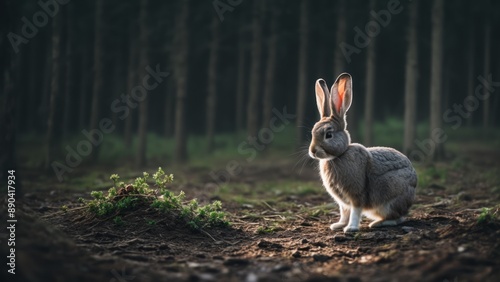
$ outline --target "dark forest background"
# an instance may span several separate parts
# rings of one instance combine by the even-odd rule
[[[436,128],[451,128],[450,134],[458,138],[495,138],[500,122],[498,87],[465,118],[449,121],[442,115],[455,104],[462,105],[481,83],[478,77],[491,75],[493,81],[500,81],[500,46],[500,4],[496,1],[416,1],[240,0],[204,0],[167,1],[149,0],[39,1],[58,3],[56,12],[28,38],[23,34],[24,18],[33,25],[35,14],[44,10],[38,1],[6,1],[0,3],[1,59],[2,169],[19,166],[45,168],[53,173],[55,160],[67,166],[64,161],[68,153],[67,146],[76,149],[80,140],[89,140],[81,132],[99,128],[102,118],[109,118],[116,128],[109,134],[103,133],[102,145],[96,146],[90,155],[81,158],[84,163],[129,161],[140,167],[152,162],[169,163],[216,157],[222,154],[238,154],[238,144],[267,127],[275,109],[296,115],[291,125],[270,148],[293,152],[308,142],[312,125],[318,120],[313,86],[317,78],[324,78],[330,86],[341,72],[349,72],[353,77],[354,98],[348,119],[353,141],[369,145],[392,145],[408,154]],[[114,112],[111,107],[113,101],[131,93],[135,86],[142,85],[148,67],[169,73],[124,119],[119,118],[124,112]],[[356,45],[357,27],[364,32],[369,21],[377,21],[370,12],[388,11],[388,5],[396,5],[402,12],[392,15],[386,26],[379,25],[380,31],[364,48]],[[432,159],[446,157],[442,143],[423,155]],[[357,49],[348,60],[342,51],[342,41]],[[24,42],[12,44],[13,33],[24,38]]]

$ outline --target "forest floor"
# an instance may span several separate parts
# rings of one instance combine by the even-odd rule
[[[418,166],[419,184],[416,201],[406,222],[398,226],[375,229],[368,228],[368,221],[364,218],[360,232],[349,234],[329,230],[329,225],[339,219],[338,209],[324,189],[314,165],[301,167],[292,161],[266,159],[247,164],[239,175],[220,187],[213,183],[208,166],[175,168],[176,179],[170,188],[174,191],[185,190],[187,199],[197,197],[201,203],[221,200],[231,222],[231,227],[193,231],[183,226],[177,226],[156,215],[138,211],[123,217],[124,224],[118,226],[109,221],[78,221],[83,211],[77,201],[79,197],[89,198],[90,187],[69,190],[50,182],[48,178],[36,178],[36,173],[25,176],[34,182],[25,184],[26,194],[18,214],[20,218],[17,243],[17,277],[25,281],[175,281],[179,280],[200,281],[483,281],[497,281],[500,274],[500,150],[472,144],[450,160],[430,166]],[[81,168],[81,176],[93,171],[92,177],[102,179],[102,189],[112,186],[106,180],[113,171],[103,168]],[[156,220],[156,225],[145,224],[145,218]],[[63,205],[68,206],[68,211],[60,211]]]

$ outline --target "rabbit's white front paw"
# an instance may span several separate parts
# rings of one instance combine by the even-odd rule
[[[332,230],[336,230],[344,228],[347,224],[348,223],[340,222],[336,222],[338,223],[334,223],[330,225],[330,229]]]
[[[352,232],[356,232],[359,231],[359,227],[357,226],[347,226],[343,229],[344,231],[344,233]]]

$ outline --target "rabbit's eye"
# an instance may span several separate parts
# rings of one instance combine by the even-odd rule
[[[329,131],[328,130],[325,134],[325,139],[329,139],[333,137],[333,132]]]

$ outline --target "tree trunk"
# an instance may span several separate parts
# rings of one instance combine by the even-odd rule
[[[338,3],[336,15],[337,19],[336,32],[336,48],[334,48],[334,74],[333,81],[342,73],[347,71],[345,65],[346,60],[342,52],[340,47],[338,47],[341,42],[346,42],[346,27],[347,25],[346,10],[345,6],[347,1],[343,0],[339,0]],[[347,123],[351,138],[354,141],[358,140],[359,131],[359,127],[357,115],[357,103],[351,104],[351,106],[347,115]]]
[[[94,56],[93,79],[92,101],[90,123],[90,130],[98,128],[98,121],[100,114],[100,96],[102,95],[102,91],[104,83],[103,78],[104,73],[103,70],[104,66],[103,65],[102,42],[103,34],[102,36],[103,20],[103,0],[96,0],[96,11],[94,31],[95,38],[94,41]],[[92,158],[94,161],[97,160],[100,146],[94,146],[92,152]]]
[[[28,94],[29,100],[28,108],[26,112],[27,116],[25,122],[25,130],[37,132],[36,131],[39,127],[39,123],[38,118],[36,115],[37,109],[39,105],[40,94],[40,90],[43,83],[39,77],[40,67],[39,68],[40,62],[40,48],[42,44],[38,44],[30,47],[30,53],[29,82]]]
[[[68,5],[65,7],[66,11],[66,23],[67,27],[66,50],[65,79],[65,83],[63,117],[63,126],[62,128],[63,132],[62,136],[64,141],[68,137],[69,133],[72,115],[71,116],[73,93],[72,94],[73,86],[73,73],[74,71],[73,66],[73,62],[74,58],[73,55],[74,49],[73,38],[75,30],[74,25],[74,5]]]
[[[236,126],[237,132],[241,132],[243,130],[244,126],[245,106],[244,108],[245,88],[245,78],[246,80],[245,71],[245,67],[246,62],[245,57],[246,53],[245,42],[245,31],[241,27],[239,32],[238,47],[238,61],[237,73],[236,106]],[[240,24],[241,25],[245,24],[244,23],[243,19]]]
[[[413,148],[414,141],[416,137],[416,104],[417,100],[416,97],[418,74],[418,53],[417,49],[418,43],[417,32],[418,2],[416,1],[411,4],[408,31],[408,47],[406,56],[405,79],[405,102],[404,141],[403,152],[408,156]]]
[[[60,54],[61,49],[60,47],[61,27],[62,29],[61,20],[61,15],[59,14],[53,18],[52,27],[52,54],[51,77],[51,87],[49,104],[48,113],[46,137],[46,149],[45,168],[49,169],[53,158],[54,137],[55,117],[56,111],[56,105],[60,90],[60,63],[61,59]]]
[[[1,111],[0,116],[0,129],[2,133],[2,138],[0,138],[0,145],[2,149],[2,153],[0,155],[0,176],[7,182],[8,171],[13,170],[18,177],[16,181],[16,195],[21,196],[19,176],[17,171],[16,146],[16,127],[15,123],[16,109],[16,94],[14,88],[14,84],[18,85],[18,82],[13,79],[16,67],[14,61],[15,54],[11,54],[7,63],[6,69],[0,68],[2,73],[4,82],[3,87],[3,94],[0,98],[0,107]]]
[[[431,59],[430,97],[430,140],[434,140],[433,131],[442,129],[442,112],[441,108],[442,90],[442,62],[443,54],[442,56],[443,40],[443,28],[444,4],[443,0],[434,0],[432,11]],[[430,149],[429,156],[431,160],[438,160],[444,157],[444,144],[439,142],[434,142]]]
[[[251,67],[249,91],[249,98],[247,106],[247,132],[249,136],[256,136],[258,129],[258,121],[259,113],[258,103],[260,87],[261,64],[262,42],[262,21],[261,17],[263,0],[255,0],[254,5],[253,22],[252,27],[253,39],[251,53],[252,62],[251,63]]]
[[[137,79],[142,82],[142,78],[146,76],[146,71],[145,69],[148,64],[148,29],[147,25],[149,0],[140,0],[140,11],[139,22],[140,34],[139,43],[140,49],[138,67],[139,67]],[[138,147],[136,159],[136,164],[139,168],[145,166],[147,162],[147,135],[148,113],[148,101],[147,94],[143,94],[146,95],[145,99],[139,102],[138,138]]]
[[[486,0],[485,10],[484,25],[484,39],[483,62],[483,76],[485,77],[491,74],[490,66],[490,41],[491,35],[490,10],[491,8],[489,0]],[[491,95],[487,87],[483,87],[483,96],[488,98],[484,100],[483,109],[483,128],[485,131],[489,129],[490,123],[490,107]]]
[[[346,17],[345,0],[339,0],[338,3],[336,15],[337,16],[336,37],[336,48],[334,48],[334,79],[342,73],[345,72],[345,59],[343,54],[341,50],[342,49],[337,46],[341,43],[346,41]]]
[[[7,194],[7,184],[9,173],[12,169],[15,177],[15,184],[16,192],[16,196],[19,200],[23,195],[23,178],[22,171],[18,171],[16,153],[16,132],[18,132],[15,119],[18,115],[16,112],[19,107],[16,105],[24,106],[19,99],[18,94],[22,76],[20,74],[23,70],[20,64],[20,59],[23,54],[15,53],[13,48],[7,42],[5,35],[7,31],[16,30],[21,27],[15,24],[20,14],[17,3],[13,1],[4,1],[0,6],[0,18],[3,24],[0,28],[0,32],[3,36],[0,40],[0,52],[2,55],[0,58],[0,128],[1,135],[0,140],[0,179],[2,179],[2,190]]]
[[[469,15],[470,19],[468,27],[468,35],[467,66],[467,91],[466,95],[473,95],[476,81],[475,72],[475,32],[473,15],[472,13]],[[469,127],[472,126],[474,113],[476,111],[471,111],[467,120],[467,124]]]
[[[128,56],[127,77],[126,96],[131,94],[133,88],[137,85],[137,81],[139,81],[137,77],[138,63],[138,52],[137,35],[135,24],[131,21],[129,29],[129,52]],[[129,106],[129,114],[125,117],[124,134],[124,141],[125,147],[130,149],[132,147],[133,131],[135,113],[136,109]]]
[[[174,36],[174,40],[176,48],[172,55],[172,60],[176,68],[175,78],[176,82],[176,89],[177,93],[176,98],[175,129],[175,144],[174,160],[181,163],[187,159],[187,139],[185,119],[185,102],[187,94],[187,74],[188,52],[189,44],[188,37],[189,33],[188,26],[189,6],[190,2],[186,0],[181,2],[180,3],[180,9],[176,23],[176,32]]]
[[[79,103],[78,124],[80,129],[81,129],[87,126],[88,119],[87,115],[88,111],[87,106],[88,98],[87,100],[89,90],[88,86],[89,82],[89,64],[90,58],[88,48],[84,43],[82,49],[81,72],[80,76],[81,76],[79,88],[80,88],[79,96],[80,100]]]
[[[166,86],[166,92],[165,103],[164,110],[165,108],[164,117],[164,136],[168,138],[172,137],[173,133],[173,117],[175,88],[173,83],[169,81],[167,81]]]
[[[116,91],[122,91],[125,87],[126,92],[126,77],[125,79],[126,74],[124,71],[126,64],[127,60],[126,55],[123,51],[123,49],[119,49],[121,50],[116,50],[116,55],[115,53],[116,58],[113,64],[113,76],[112,80],[113,86],[113,93],[109,96],[116,100]],[[115,132],[118,132],[121,128],[123,126],[119,117],[123,113],[116,111],[112,111],[112,122],[115,126]],[[127,40],[123,40],[123,45],[129,44]]]
[[[218,17],[212,17],[212,40],[210,46],[210,50],[208,68],[208,94],[206,103],[207,103],[206,121],[207,135],[207,151],[211,153],[214,149],[214,135],[216,122],[217,102],[217,70],[219,47],[219,43],[220,23]]]
[[[451,57],[449,53],[444,53],[443,56],[443,86],[441,108],[444,109],[449,109],[450,107],[450,97],[452,78],[451,72],[453,71],[450,63],[453,58]]]
[[[373,126],[374,114],[373,110],[374,106],[375,84],[376,55],[375,48],[376,50],[376,37],[372,37],[370,42],[367,48],[366,65],[365,95],[364,118],[364,146],[373,146]],[[376,10],[376,0],[370,0],[370,10]],[[375,20],[372,16],[371,20]]]
[[[278,17],[275,6],[271,6],[272,11],[271,13],[270,34],[269,39],[268,52],[266,72],[263,95],[263,113],[262,126],[263,128],[268,127],[272,116],[273,100],[275,84],[276,61],[277,57],[277,17]]]
[[[296,123],[298,127],[297,132],[297,144],[298,146],[302,145],[304,137],[304,133],[301,127],[304,125],[306,104],[307,82],[307,78],[308,66],[307,62],[308,56],[308,31],[309,27],[308,10],[308,4],[307,0],[301,0],[300,10],[299,37],[299,44],[298,73],[297,98],[297,108],[296,106],[297,119]]]
[[[45,49],[45,52],[43,53],[46,57],[44,61],[42,80],[42,99],[40,104],[38,108],[38,114],[39,118],[42,122],[41,123],[40,131],[43,132],[42,134],[47,132],[47,125],[46,121],[48,120],[48,115],[51,91],[51,85],[52,51],[50,47]],[[46,41],[47,46],[50,46],[50,42],[51,38]]]
[[[492,122],[492,126],[497,127],[499,127],[500,125],[500,116],[498,112],[499,111],[494,111],[494,119]],[[490,99],[494,99],[493,102],[493,109],[498,109],[500,105],[500,95],[496,94],[495,93],[494,98],[490,96]],[[497,80],[494,81],[500,81],[500,56],[498,56],[497,59],[498,61],[496,66],[497,74]]]

